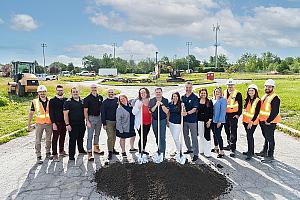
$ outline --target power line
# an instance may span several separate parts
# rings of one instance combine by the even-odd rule
[[[214,24],[213,27],[213,32],[214,30],[216,34],[215,35],[215,46],[214,44],[215,48],[215,69],[217,69],[218,59],[217,55],[218,51],[217,53],[218,46],[220,46],[218,43],[218,31],[220,31],[220,25],[217,23],[216,27]]]

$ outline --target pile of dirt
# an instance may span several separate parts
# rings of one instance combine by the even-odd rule
[[[134,200],[147,199],[173,199],[198,199],[196,200],[204,199],[206,200],[218,198],[220,195],[225,194],[231,190],[232,186],[227,180],[226,177],[216,172],[206,165],[190,165],[192,164],[179,165],[174,162],[165,162],[158,164],[150,163],[141,165],[132,163],[128,163],[124,164],[120,163],[116,163],[104,168],[99,169],[95,174],[95,182],[97,182],[97,191],[113,197],[119,197],[121,200],[126,199]]]

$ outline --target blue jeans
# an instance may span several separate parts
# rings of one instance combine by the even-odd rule
[[[166,145],[166,127],[167,121],[166,119],[162,119],[161,121],[160,119],[160,142],[159,147],[158,149],[159,153],[164,153],[165,155]],[[158,143],[158,121],[154,119],[152,119],[152,128],[155,135],[156,141],[157,145]]]
[[[101,130],[102,123],[101,121],[101,117],[100,115],[98,116],[89,116],[89,120],[91,124],[91,128],[87,128],[88,133],[87,144],[87,150],[88,152],[92,152],[92,144],[93,142],[95,146],[99,144],[99,138]],[[94,138],[94,142],[93,141]]]
[[[222,149],[223,151],[223,140],[221,135],[222,127],[223,129],[223,124],[221,124],[221,125],[218,129],[217,127],[217,123],[212,123],[212,129],[214,136],[214,143],[216,147],[218,145],[221,151]]]

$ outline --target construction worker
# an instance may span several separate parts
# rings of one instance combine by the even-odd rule
[[[64,120],[63,109],[64,102],[68,99],[64,97],[64,89],[62,85],[57,85],[56,88],[56,96],[49,100],[49,111],[50,117],[52,124],[53,133],[52,142],[52,158],[54,162],[58,162],[59,160],[58,158],[57,147],[58,139],[59,141],[59,156],[63,156],[67,155],[65,151],[64,150],[65,137],[66,133],[66,128]]]
[[[86,154],[86,152],[83,147],[83,140],[86,128],[85,127],[84,109],[83,102],[79,95],[79,90],[75,87],[71,88],[71,93],[72,97],[65,102],[64,105],[64,119],[67,131],[69,132],[69,160],[73,161],[74,159],[75,161],[76,142],[78,148],[79,154]]]
[[[265,162],[270,162],[274,160],[274,153],[275,143],[274,134],[276,126],[276,124],[280,122],[281,121],[280,110],[280,99],[274,91],[275,85],[275,81],[271,79],[269,79],[264,83],[265,89],[265,95],[262,97],[261,102],[261,106],[259,116],[259,123],[261,127],[262,133],[265,139],[265,141],[262,152],[256,153],[257,156],[265,157],[260,161]]]
[[[101,130],[102,123],[101,118],[101,106],[103,101],[103,97],[100,95],[98,93],[96,84],[92,84],[90,88],[91,88],[91,93],[85,98],[84,99],[84,114],[85,116],[87,129],[88,133],[87,144],[88,160],[90,161],[94,160],[92,153],[92,142],[94,145],[94,153],[102,155],[104,155],[104,151],[100,151],[99,144],[99,138]]]
[[[43,163],[41,153],[41,141],[44,130],[45,130],[46,134],[46,158],[50,158],[51,152],[50,154],[51,143],[52,129],[52,125],[49,114],[49,102],[47,96],[47,89],[44,85],[40,85],[37,89],[38,94],[38,98],[33,100],[32,103],[28,118],[28,130],[32,129],[31,128],[31,123],[34,113],[36,114],[35,133],[36,138],[35,141],[35,147],[37,158],[37,164],[41,164]]]
[[[258,87],[254,84],[250,84],[247,91],[247,96],[245,100],[244,108],[243,113],[243,123],[245,130],[247,134],[248,151],[247,152],[243,152],[243,155],[247,155],[246,160],[250,160],[254,154],[254,140],[253,135],[258,124],[259,124],[259,120],[258,118],[260,110],[261,102],[258,95]]]
[[[227,99],[226,120],[225,126],[225,130],[227,137],[228,146],[223,148],[226,150],[231,150],[230,157],[235,157],[236,144],[237,140],[237,136],[238,120],[242,112],[243,105],[242,104],[242,97],[241,93],[237,90],[235,88],[235,84],[236,84],[234,80],[230,78],[231,79],[228,79],[226,83],[228,89],[224,91],[224,98]]]

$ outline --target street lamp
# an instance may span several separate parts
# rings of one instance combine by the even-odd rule
[[[217,53],[217,49],[219,45],[218,42],[218,31],[220,31],[220,25],[217,23],[216,27],[214,24],[213,27],[213,31],[214,31],[216,32],[215,37],[215,46],[214,44],[215,48],[215,69],[216,71],[218,62]]]
[[[45,69],[45,48],[48,46],[44,43],[42,43],[41,46],[43,50],[43,65]]]

